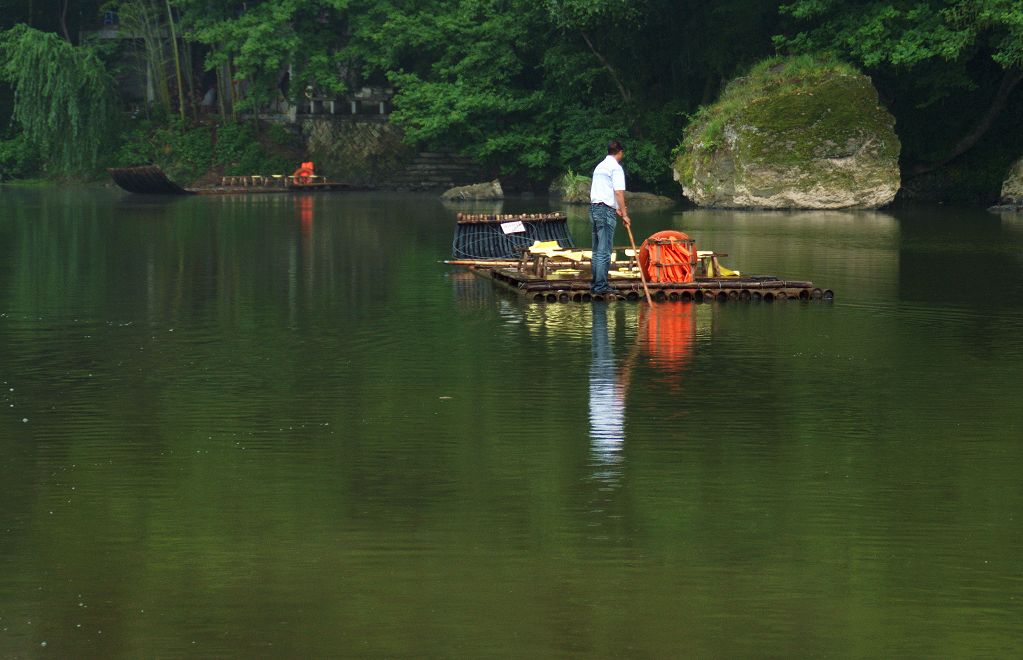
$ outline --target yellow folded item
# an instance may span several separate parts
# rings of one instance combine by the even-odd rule
[[[574,261],[581,261],[584,257],[584,252],[582,251],[561,250],[561,251],[552,252],[548,254],[551,258],[560,259],[566,259]]]
[[[529,252],[535,254],[548,253],[562,249],[557,240],[553,241],[548,241],[544,242],[538,241],[534,241],[533,245],[529,248]]]
[[[727,268],[719,264],[718,263],[717,268],[720,277],[738,277],[741,275],[740,271],[734,271]]]

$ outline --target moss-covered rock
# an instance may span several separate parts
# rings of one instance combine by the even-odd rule
[[[1023,206],[1023,157],[1015,162],[1002,186],[1001,192],[1002,204],[1013,204],[1017,206]]]
[[[554,179],[549,188],[549,196],[560,198],[561,203],[574,204],[588,204],[590,199],[591,178],[569,172]]]
[[[450,201],[473,201],[500,200],[504,198],[504,192],[499,180],[496,179],[492,181],[451,188],[442,194],[443,199]]]
[[[869,78],[848,65],[805,58],[769,59],[729,85],[717,102],[700,110],[687,127],[673,166],[675,179],[681,183],[684,195],[700,206],[735,208],[876,208],[891,203],[901,184],[898,163],[900,147],[892,115],[879,104],[877,93]]]
[[[989,208],[990,211],[1001,212],[1005,211],[1016,212],[1023,211],[1023,158],[1019,158],[1011,167],[1007,177],[1004,181],[1001,190],[1001,196],[998,204]]]
[[[632,210],[639,209],[664,208],[674,206],[678,201],[666,196],[643,192],[634,192],[626,191],[625,195],[627,208]]]

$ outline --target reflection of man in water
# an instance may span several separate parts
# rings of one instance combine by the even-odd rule
[[[589,384],[589,410],[591,449],[595,462],[606,464],[618,464],[624,436],[624,389],[619,383],[612,346],[609,341],[607,314],[607,305],[597,301],[593,306],[593,317],[591,341],[591,362]]]

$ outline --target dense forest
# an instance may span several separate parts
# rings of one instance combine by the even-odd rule
[[[846,61],[870,75],[883,102],[897,119],[904,187],[928,198],[990,200],[1012,161],[1023,155],[1023,8],[1018,0],[721,0],[261,0],[0,0],[0,139],[0,178],[85,176],[104,165],[144,158],[153,134],[182,145],[181,152],[207,153],[203,164],[270,157],[247,149],[268,139],[248,118],[281,98],[338,97],[371,84],[393,90],[391,121],[401,126],[409,144],[467,155],[499,173],[541,183],[562,172],[589,170],[610,135],[627,141],[630,177],[643,188],[674,191],[669,164],[689,118],[758,61],[777,54],[816,53]],[[234,141],[216,145],[195,137],[195,127],[217,122]],[[125,80],[142,78],[150,94],[140,102],[125,95]],[[201,103],[211,88],[217,90],[215,106]]]

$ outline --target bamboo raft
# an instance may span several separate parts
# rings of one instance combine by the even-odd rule
[[[591,255],[590,251],[566,249],[554,242],[517,247],[517,258],[459,258],[458,241],[465,225],[476,223],[561,219],[559,214],[525,214],[521,216],[479,216],[459,214],[453,258],[444,263],[465,267],[472,273],[491,280],[533,302],[559,303],[616,300],[636,301],[644,298],[643,283],[639,274],[640,263],[651,269],[647,284],[653,300],[661,301],[706,303],[803,301],[810,302],[831,302],[834,297],[833,291],[815,286],[813,282],[781,279],[773,276],[745,276],[722,265],[718,259],[728,255],[709,251],[697,251],[694,241],[679,233],[683,239],[662,236],[678,232],[660,232],[647,239],[641,251],[625,249],[626,260],[612,262],[609,283],[614,292],[607,294],[591,294]],[[685,245],[682,264],[669,258],[668,250]],[[624,248],[613,248],[614,255]]]
[[[831,302],[835,294],[830,290],[817,287],[810,281],[783,280],[772,276],[750,277],[696,277],[693,282],[679,283],[674,282],[648,283],[652,298],[657,301],[708,303],[743,302],[782,302],[790,300],[813,302]],[[639,301],[645,296],[640,278],[611,278],[610,285],[614,290],[614,294],[598,295],[590,293],[590,281],[581,277],[564,278],[555,276],[539,277],[507,265],[497,266],[476,264],[469,266],[469,270],[480,276],[488,278],[534,302],[560,303],[617,300]]]
[[[322,181],[299,182],[295,177],[281,175],[277,177],[258,176],[238,177],[226,177],[221,186],[198,188],[185,188],[173,181],[157,166],[142,166],[126,168],[111,168],[107,170],[117,185],[128,192],[139,194],[178,195],[197,195],[260,194],[298,192],[315,192],[345,190],[350,190],[355,187],[350,184]]]

